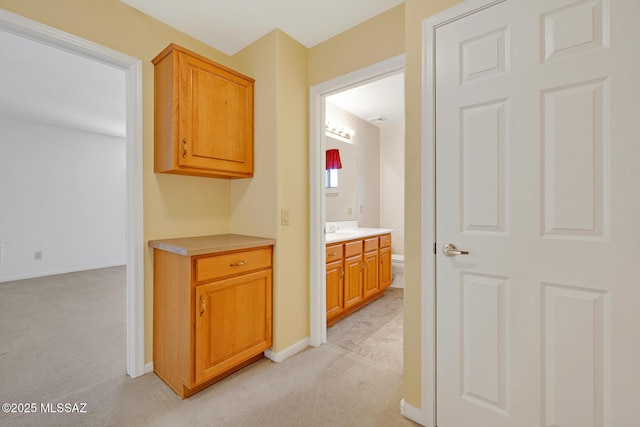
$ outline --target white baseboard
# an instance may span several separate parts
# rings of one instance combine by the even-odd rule
[[[291,346],[282,351],[276,353],[271,350],[266,350],[264,356],[275,362],[279,363],[294,355],[303,350],[309,346],[309,337],[306,338]]]
[[[307,337],[295,344],[280,352],[274,352],[270,350],[265,350],[265,356],[274,362],[279,363],[294,355],[303,350],[309,346],[309,337]],[[153,362],[145,363],[144,370],[145,374],[153,372],[154,366]]]
[[[0,282],[16,281],[20,280],[44,277],[63,274],[74,273],[113,267],[126,266],[126,263],[119,262],[117,263],[111,263],[94,265],[90,266],[76,267],[71,267],[63,269],[55,270],[50,270],[34,273],[14,275],[15,276],[1,277]]]
[[[402,399],[400,403],[400,407],[401,413],[404,417],[409,419],[419,424],[424,426],[426,425],[423,419],[423,415],[422,410],[415,407],[409,404]]]

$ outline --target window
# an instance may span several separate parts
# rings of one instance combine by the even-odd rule
[[[325,187],[328,188],[337,188],[338,186],[338,169],[328,169],[330,170],[326,170],[326,182]]]

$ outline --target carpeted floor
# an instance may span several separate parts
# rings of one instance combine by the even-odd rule
[[[279,364],[264,358],[183,402],[153,373],[132,380],[125,373],[125,268],[118,267],[12,282],[0,283],[0,403],[35,403],[37,413],[0,413],[0,425],[5,426],[183,426],[416,426],[398,413],[402,393],[402,289],[390,289],[384,297],[328,329],[328,344],[315,348],[309,348]],[[85,413],[65,413],[43,414],[41,404],[53,404],[54,409],[58,403],[86,403]]]

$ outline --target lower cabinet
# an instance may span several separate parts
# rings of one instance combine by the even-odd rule
[[[391,283],[391,236],[387,234],[382,236],[369,237],[365,239],[359,239],[336,244],[327,245],[326,284],[327,326],[332,324],[379,297],[383,295],[384,291]],[[343,259],[336,259],[339,255]]]
[[[345,273],[344,288],[344,309],[349,308],[361,302],[363,298],[362,292],[363,280],[363,263],[361,254],[344,259],[344,264]]]
[[[270,347],[272,339],[271,332],[271,312],[272,290],[271,270],[264,270],[214,282],[196,287],[195,348],[195,382],[199,383],[219,375]]]
[[[364,249],[363,260],[364,267],[363,288],[363,298],[366,299],[376,294],[380,290],[379,271],[379,238],[377,237],[364,239],[363,244]]]
[[[380,277],[380,287],[385,288],[391,285],[392,281],[392,276],[391,272],[392,270],[392,266],[391,247],[385,247],[379,249],[380,267],[379,271]]]
[[[326,302],[327,318],[333,317],[341,313],[344,307],[343,297],[344,275],[343,261],[341,260],[326,264]]]
[[[263,356],[265,351],[272,346],[272,246],[192,256],[186,256],[154,248],[154,370],[181,398],[186,398]]]

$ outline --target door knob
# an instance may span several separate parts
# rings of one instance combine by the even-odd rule
[[[455,245],[451,243],[448,243],[443,246],[442,250],[445,256],[452,257],[458,255],[468,255],[469,253],[468,251],[458,250],[458,249]]]

